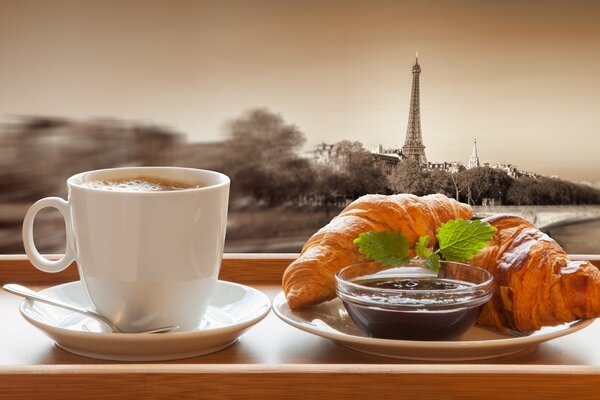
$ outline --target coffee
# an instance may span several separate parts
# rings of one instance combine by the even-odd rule
[[[95,189],[110,191],[127,192],[154,192],[173,191],[197,188],[203,187],[203,185],[185,182],[152,177],[136,177],[132,178],[122,178],[101,180],[97,180],[84,183],[83,186]]]
[[[183,332],[198,329],[211,300],[220,270],[227,220],[229,177],[213,171],[174,167],[128,167],[115,169],[83,172],[67,179],[69,197],[67,201],[57,197],[45,198],[34,203],[26,214],[23,225],[24,246],[29,259],[36,268],[48,272],[60,272],[76,261],[85,290],[96,311],[127,332],[137,332],[158,327],[178,325]],[[66,254],[59,260],[48,260],[37,251],[33,237],[34,219],[38,211],[48,206],[57,209],[65,219],[66,235]]]

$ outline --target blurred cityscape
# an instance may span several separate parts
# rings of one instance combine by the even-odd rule
[[[211,169],[224,172],[232,178],[231,199],[226,246],[227,252],[298,252],[307,238],[355,198],[368,193],[389,194],[403,192],[418,194],[442,193],[468,203],[484,207],[513,204],[519,206],[600,204],[600,191],[591,187],[557,179],[528,174],[514,174],[503,169],[482,165],[459,166],[453,170],[420,163],[409,157],[397,157],[393,163],[379,152],[367,151],[360,142],[343,141],[330,145],[324,144],[311,151],[303,151],[304,135],[300,128],[285,121],[282,116],[266,109],[253,109],[229,122],[225,140],[206,143],[188,142],[185,135],[163,126],[110,119],[82,120],[35,116],[23,117],[4,124],[0,131],[0,253],[23,253],[20,231],[23,217],[28,207],[39,198],[50,196],[66,197],[66,179],[73,174],[86,170],[133,165],[169,165]],[[38,248],[45,253],[58,253],[64,250],[64,225],[58,213],[45,210],[36,221],[35,232]]]
[[[172,165],[219,170],[232,178],[226,248],[228,252],[298,252],[309,236],[332,219],[346,204],[367,193],[442,193],[473,206],[478,217],[499,213],[520,214],[551,234],[571,253],[600,253],[600,134],[600,114],[594,111],[600,95],[600,58],[595,51],[600,32],[596,2],[479,2],[476,7],[470,2],[334,1],[219,1],[141,2],[69,1],[36,1],[34,7],[26,1],[0,1],[0,52],[2,56],[0,111],[0,254],[22,253],[21,224],[29,205],[45,196],[67,197],[66,178],[81,171],[122,166]],[[34,229],[38,247],[45,253],[61,253],[65,246],[64,224],[57,211],[46,209],[38,214]]]

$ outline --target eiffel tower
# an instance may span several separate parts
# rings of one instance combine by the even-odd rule
[[[421,68],[418,62],[418,52],[416,55],[416,62],[412,69],[413,78],[409,114],[408,124],[404,146],[402,148],[403,157],[414,159],[421,165],[427,164],[427,159],[425,153],[425,146],[423,145],[421,129],[420,112],[420,99],[419,76],[421,72]]]

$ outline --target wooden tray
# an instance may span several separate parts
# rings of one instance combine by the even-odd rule
[[[465,364],[439,364],[402,361],[363,354],[293,328],[280,321],[273,313],[241,337],[238,343],[220,352],[202,357],[161,363],[116,363],[86,358],[70,354],[58,348],[43,334],[26,322],[18,312],[19,298],[1,291],[0,300],[0,396],[18,399],[33,397],[73,399],[91,396],[194,398],[309,398],[316,395],[329,397],[358,398],[402,397],[446,399],[497,399],[600,398],[600,326],[597,322],[577,333],[542,344],[533,352],[496,360]],[[228,254],[224,259],[220,278],[253,286],[265,292],[272,298],[280,291],[280,280],[285,267],[295,258],[295,254]],[[24,256],[0,256],[0,283],[14,282],[29,285],[38,289],[78,279],[77,269],[73,266],[58,274],[45,274],[32,267]]]

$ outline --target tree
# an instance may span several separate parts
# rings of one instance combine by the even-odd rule
[[[296,157],[296,153],[306,141],[303,131],[302,133],[296,125],[286,123],[281,115],[264,108],[249,110],[241,117],[229,122],[229,144],[232,151],[237,152],[241,158],[250,156],[253,160],[265,161],[287,159]],[[248,151],[252,153],[240,154]]]
[[[589,187],[562,180],[545,177],[535,178],[526,176],[515,179],[508,192],[507,201],[512,204],[521,205],[555,205],[578,204],[596,204],[600,203],[600,191]]]
[[[313,167],[314,175],[314,180],[312,188],[312,193],[318,202],[324,206],[324,210],[327,218],[329,218],[329,213],[333,205],[333,208],[346,199],[346,195],[348,184],[348,175],[338,172],[330,165],[318,165]]]
[[[458,185],[461,189],[460,192],[466,193],[466,201],[470,204],[481,204],[482,198],[490,198],[499,199],[502,203],[512,183],[512,178],[510,178],[506,172],[488,167],[478,167],[466,170],[457,174]]]
[[[266,194],[269,204],[282,204],[286,202],[298,200],[305,197],[309,193],[314,184],[314,170],[307,159],[295,157],[284,160],[274,165],[270,166],[272,176],[274,180],[271,184]]]
[[[450,173],[442,170],[434,169],[429,170],[422,167],[416,160],[410,159],[405,159],[399,163],[388,178],[389,185],[392,190],[397,193],[409,193],[417,195],[423,195],[437,193],[448,195],[452,194],[452,182]]]
[[[455,198],[458,202],[460,199],[460,194],[466,189],[464,185],[464,181],[465,180],[461,179],[461,176],[459,172],[455,173],[450,173],[450,180],[455,197]]]
[[[224,170],[232,179],[232,197],[250,195],[256,199],[272,205],[280,204],[294,197],[299,195],[299,191],[306,191],[311,183],[311,171],[307,161],[300,158],[297,153],[305,141],[304,135],[295,125],[286,123],[280,114],[276,114],[266,109],[253,109],[228,124],[228,138],[226,145],[229,150],[224,158]]]
[[[383,171],[370,152],[364,149],[363,145],[359,142],[342,141],[335,144],[336,150],[336,157],[330,164],[313,166],[315,179],[312,188],[312,196],[325,206],[325,211],[328,215],[331,206],[337,206],[349,199],[355,199],[366,194],[385,193],[387,188],[387,181]]]
[[[426,174],[424,170],[415,159],[404,159],[394,169],[388,179],[390,187],[395,193],[409,193],[417,195],[421,195],[426,194],[425,186]]]
[[[338,157],[337,164],[338,173],[342,176],[339,179],[345,183],[344,193],[346,197],[354,199],[366,194],[381,193],[385,193],[387,185],[386,177],[382,169],[378,164],[372,154],[367,150],[363,146],[360,142],[353,142],[345,140],[336,143]]]
[[[450,172],[438,169],[433,169],[431,170],[427,170],[427,184],[426,191],[429,193],[439,193],[443,194],[447,196],[452,196],[454,192],[454,188],[452,180],[452,175]]]
[[[531,198],[532,193],[530,189],[532,184],[535,178],[523,177],[514,180],[508,191],[507,196],[507,203],[515,205],[527,205],[534,204],[532,197]]]

